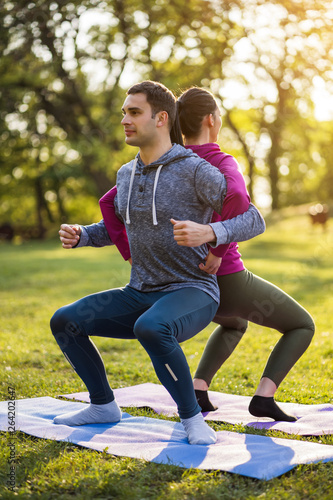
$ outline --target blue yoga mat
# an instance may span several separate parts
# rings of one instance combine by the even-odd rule
[[[50,397],[35,398],[15,401],[15,418],[11,415],[10,426],[15,425],[15,429],[36,437],[70,442],[88,448],[100,451],[104,450],[113,455],[130,457],[163,464],[171,464],[186,468],[211,469],[225,471],[263,480],[268,480],[283,474],[299,464],[307,464],[321,461],[325,462],[333,460],[333,446],[288,439],[274,438],[223,431],[217,432],[218,440],[216,444],[207,446],[188,444],[186,436],[181,423],[144,417],[134,417],[124,412],[121,422],[114,424],[94,424],[75,427],[53,424],[53,418],[57,415],[84,408],[87,404],[54,399]],[[0,430],[9,431],[8,402],[0,402]]]
[[[333,434],[333,404],[319,404],[311,405],[291,403],[278,403],[285,412],[298,418],[297,422],[286,422],[274,421],[269,418],[255,418],[248,411],[248,407],[251,397],[209,391],[209,397],[213,404],[219,408],[215,411],[204,413],[204,417],[208,421],[226,422],[232,424],[240,424],[260,429],[271,429],[295,435],[311,435],[315,436]],[[168,416],[177,416],[177,406],[165,388],[161,384],[146,383],[114,390],[116,400],[121,407],[149,407],[158,413]],[[82,392],[64,395],[66,398],[89,402],[89,396],[87,392]]]

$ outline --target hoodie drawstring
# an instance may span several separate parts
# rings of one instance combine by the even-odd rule
[[[131,175],[129,187],[128,198],[127,202],[126,215],[126,223],[130,225],[129,207],[131,194],[133,185],[136,167],[136,166],[138,159],[137,157],[136,157],[133,162],[132,170]]]
[[[160,164],[158,168],[155,175],[153,190],[152,211],[153,221],[153,225],[157,225],[158,224],[157,220],[156,209],[156,201],[155,203],[156,191],[160,172],[164,164]],[[134,158],[132,169],[129,187],[128,197],[126,211],[126,224],[130,224],[130,219],[129,210],[131,194],[133,185],[136,168],[136,163],[137,165],[138,158]]]
[[[158,168],[156,172],[155,177],[153,191],[152,210],[153,221],[153,225],[158,225],[156,211],[156,204],[155,200],[157,185],[161,169],[162,169],[163,165],[162,163]]]

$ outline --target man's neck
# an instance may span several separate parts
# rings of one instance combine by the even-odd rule
[[[157,160],[167,152],[171,149],[172,145],[171,140],[169,139],[154,145],[146,146],[140,148],[140,157],[142,161],[145,165],[151,164]]]

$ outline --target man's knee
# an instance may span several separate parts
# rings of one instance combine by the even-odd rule
[[[69,335],[76,335],[80,333],[80,329],[78,324],[73,316],[71,312],[71,308],[68,306],[64,306],[57,310],[51,318],[50,323],[51,330],[54,336],[60,333],[65,333]]]
[[[73,341],[75,336],[81,333],[80,329],[79,324],[75,322],[69,306],[64,306],[56,311],[52,317],[50,321],[50,325],[52,333],[56,341],[60,348],[64,351]]]
[[[50,327],[53,334],[54,336],[57,332],[62,330],[65,323],[63,311],[64,308],[60,308],[55,312],[51,318],[50,323]]]
[[[154,322],[141,317],[135,322],[134,328],[134,334],[137,339],[142,343],[146,343],[150,344],[156,341],[156,339],[158,336],[157,332],[158,328]]]
[[[148,317],[146,318],[141,316],[136,322],[134,326],[134,334],[144,348],[155,352],[164,351],[164,347],[169,348],[170,339],[172,339],[172,335],[170,335],[170,327],[166,324],[163,323],[156,318]]]

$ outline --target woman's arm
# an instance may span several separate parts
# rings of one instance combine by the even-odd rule
[[[112,241],[117,247],[124,260],[129,260],[131,256],[130,251],[128,240],[124,224],[117,216],[115,211],[114,200],[117,193],[117,187],[115,186],[105,194],[99,201],[99,203],[103,218],[105,226],[110,237]]]
[[[227,193],[223,203],[221,215],[215,212],[214,211],[212,222],[224,221],[230,219],[246,212],[249,208],[251,200],[247,190],[244,178],[239,168],[237,161],[231,156],[221,162],[219,169],[226,179],[227,183]],[[222,245],[210,249],[211,253],[216,256],[223,258],[229,247],[229,245]]]

